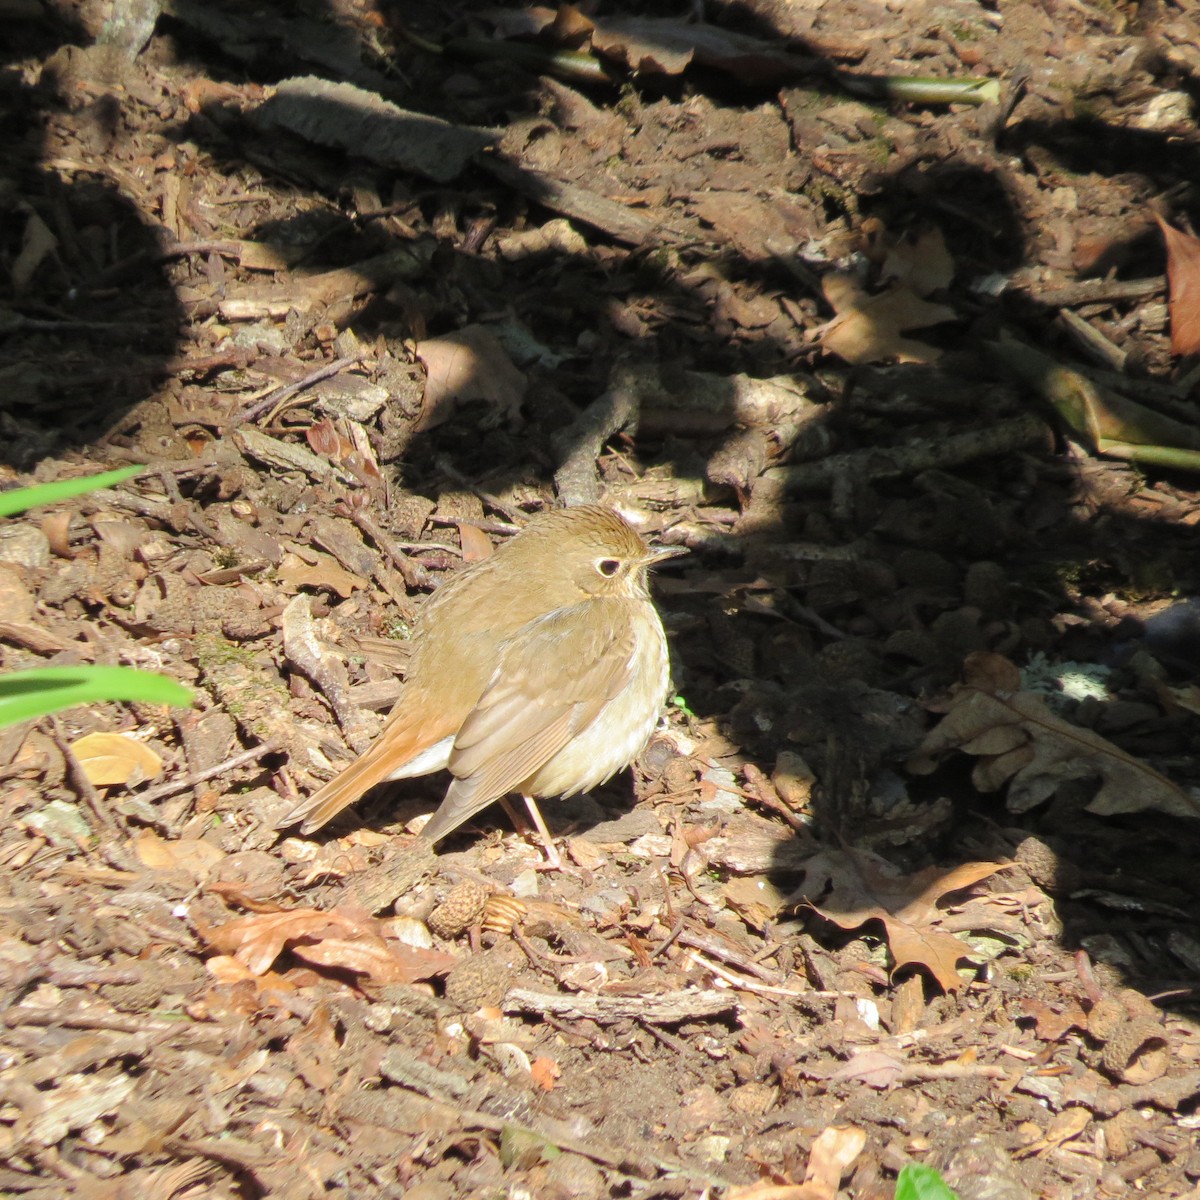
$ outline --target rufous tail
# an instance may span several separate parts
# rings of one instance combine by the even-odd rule
[[[277,829],[299,824],[300,832],[306,834],[316,831],[378,784],[403,774],[402,767],[425,747],[412,745],[414,739],[400,739],[385,729],[367,751],[316,792],[298,803],[276,825]]]

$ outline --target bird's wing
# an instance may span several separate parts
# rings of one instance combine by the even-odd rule
[[[495,800],[522,786],[572,738],[596,719],[606,704],[631,684],[636,641],[634,631],[621,603],[596,600],[556,611],[532,622],[506,643],[491,681],[458,732],[448,766],[455,778],[442,804],[422,833],[436,841]]]

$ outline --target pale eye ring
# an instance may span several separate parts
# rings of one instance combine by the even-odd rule
[[[621,565],[619,559],[609,558],[601,558],[596,561],[596,568],[599,573],[606,578],[610,578],[616,575]]]

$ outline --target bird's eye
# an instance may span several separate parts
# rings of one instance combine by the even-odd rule
[[[596,567],[601,575],[611,578],[616,574],[620,567],[620,560],[609,558],[603,558],[596,561]]]

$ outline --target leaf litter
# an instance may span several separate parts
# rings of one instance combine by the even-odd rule
[[[354,11],[241,18],[179,3],[140,48],[88,46],[90,14],[60,54],[50,12],[32,23],[9,115],[44,138],[6,179],[14,232],[4,283],[4,485],[149,462],[139,481],[0,525],[0,651],[3,669],[94,662],[166,671],[198,694],[193,715],[122,703],[71,710],[57,739],[28,724],[0,731],[5,1038],[2,1183],[5,1193],[102,1195],[137,1186],[209,1194],[647,1195],[885,1193],[903,1162],[934,1163],[951,1183],[985,1174],[1051,1198],[1115,1187],[1186,1194],[1188,1111],[1200,1089],[1188,980],[1195,976],[1193,644],[1183,602],[1196,588],[1191,484],[1089,456],[1115,452],[1185,467],[1187,280],[1178,245],[1166,264],[1130,235],[1162,192],[1186,215],[1165,154],[1139,159],[1137,145],[1194,143],[1165,70],[1188,71],[1195,33],[1173,12],[1158,22],[1155,62],[1136,56],[1122,17],[1008,6],[1003,20],[847,4],[834,11],[756,4],[769,38],[716,4],[703,22],[559,13],[568,48],[605,50],[604,71],[551,82],[512,58],[479,58],[490,24]],[[542,505],[598,494],[693,551],[685,568],[655,580],[676,653],[676,700],[632,777],[547,812],[571,866],[557,878],[536,871],[537,852],[489,813],[436,858],[412,834],[440,797],[440,780],[397,786],[318,841],[276,837],[272,821],[370,738],[394,696],[423,598]],[[1105,689],[1049,702],[1012,674],[1036,659],[1105,666]],[[812,71],[845,84],[921,75],[959,88],[884,106],[809,86]],[[972,337],[1009,323],[1041,356],[1007,372]],[[1071,106],[1097,75],[1116,82],[1089,102],[1098,133]],[[1028,61],[1051,64],[1033,87],[1008,86]],[[88,778],[87,738],[114,768]]]

